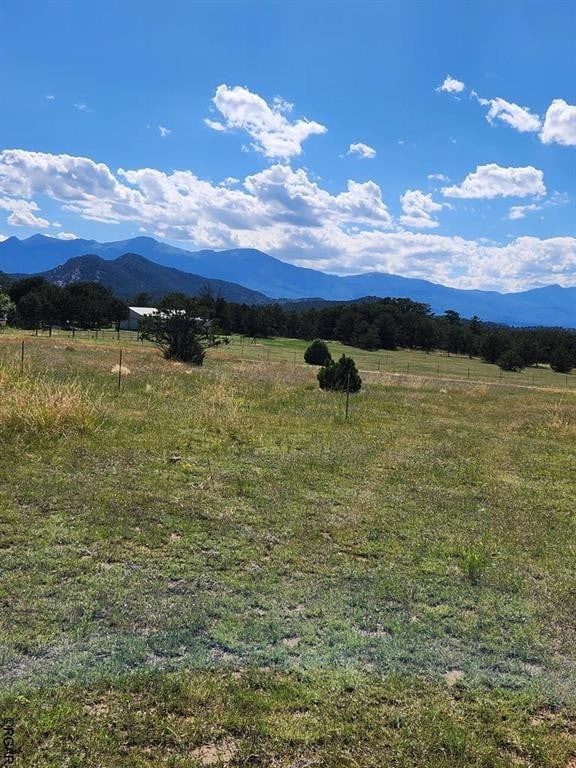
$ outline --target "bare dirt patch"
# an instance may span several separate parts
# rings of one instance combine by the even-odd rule
[[[198,761],[201,766],[223,766],[227,765],[232,761],[238,750],[237,744],[232,739],[225,739],[218,742],[213,742],[201,746],[193,750],[191,754],[192,758]]]

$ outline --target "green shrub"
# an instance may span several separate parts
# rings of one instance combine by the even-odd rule
[[[353,359],[342,355],[340,359],[336,362],[330,360],[327,364],[322,367],[318,373],[318,380],[321,389],[332,391],[345,391],[356,392],[360,390],[362,382]]]
[[[519,353],[512,349],[507,350],[498,358],[497,363],[498,367],[503,370],[517,372],[522,370],[525,366],[524,360]]]
[[[305,362],[311,365],[318,365],[323,366],[328,364],[332,359],[330,352],[327,345],[323,340],[315,339],[307,348],[304,354],[304,358]]]

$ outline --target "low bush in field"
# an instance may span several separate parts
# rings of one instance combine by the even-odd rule
[[[60,437],[73,433],[89,432],[97,427],[101,419],[100,403],[87,389],[77,382],[57,383],[34,377],[21,377],[13,371],[0,372],[0,434],[4,437],[21,435],[30,436]]]
[[[322,367],[318,373],[318,380],[321,389],[332,391],[343,391],[356,392],[360,390],[362,382],[353,359],[348,357],[343,354],[337,362],[330,360]]]
[[[324,366],[333,360],[327,345],[323,340],[315,339],[312,342],[305,351],[304,356],[305,362],[312,365],[319,365]]]

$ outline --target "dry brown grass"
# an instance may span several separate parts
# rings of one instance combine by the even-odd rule
[[[53,438],[92,431],[101,423],[101,410],[99,398],[95,398],[89,390],[77,382],[55,383],[35,377],[20,376],[13,370],[2,370],[0,374],[0,432],[4,437],[13,436],[40,436]]]
[[[566,436],[576,436],[576,406],[567,404],[562,398],[548,407],[545,418],[545,426],[550,430]]]

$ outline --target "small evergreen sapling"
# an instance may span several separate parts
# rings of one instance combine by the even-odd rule
[[[330,360],[327,364],[322,367],[318,373],[318,379],[320,388],[324,390],[345,392],[347,390],[352,393],[360,390],[362,382],[353,359],[342,354],[340,359],[336,362]]]
[[[315,339],[307,348],[304,354],[304,358],[305,362],[311,365],[317,365],[324,366],[333,360],[327,345],[323,340]]]

